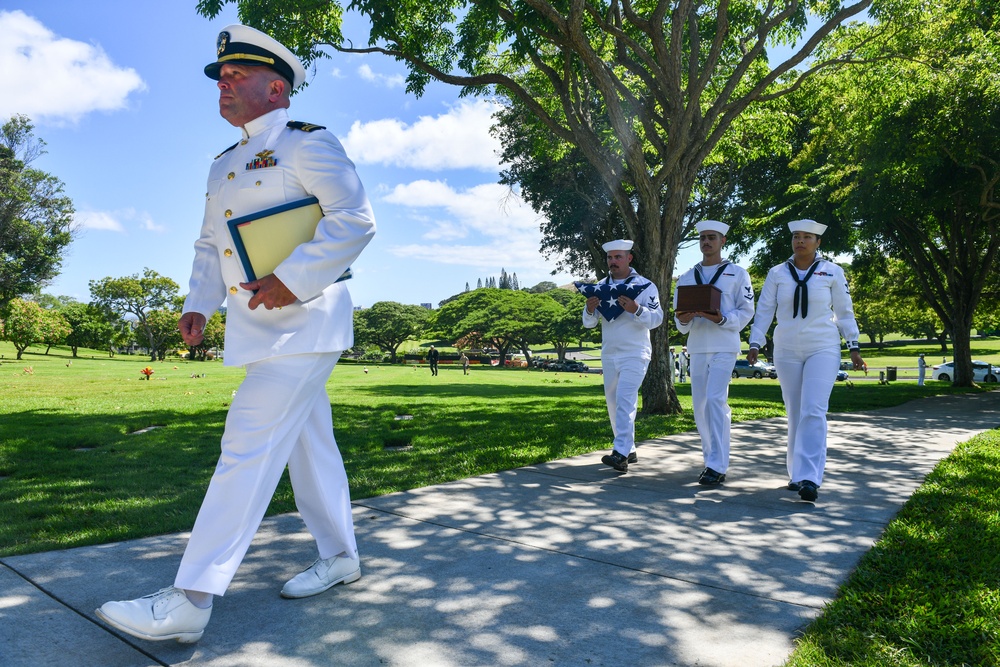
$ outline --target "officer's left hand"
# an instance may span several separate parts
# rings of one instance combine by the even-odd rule
[[[637,312],[638,308],[638,304],[632,299],[626,296],[622,295],[618,297],[618,302],[621,307],[628,313],[633,314]]]
[[[855,349],[856,350],[851,350],[850,354],[853,364],[854,370],[862,370],[864,366],[864,363],[859,351]]]
[[[297,301],[297,297],[286,287],[282,281],[272,273],[257,280],[246,283],[240,283],[240,287],[249,291],[257,290],[256,294],[251,298],[248,305],[251,310],[255,310],[258,306],[262,305],[268,310],[289,305]]]

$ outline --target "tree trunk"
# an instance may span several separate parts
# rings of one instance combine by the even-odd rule
[[[974,386],[974,376],[971,361],[971,327],[972,314],[965,304],[955,303],[953,307],[953,325],[951,334],[953,349],[953,365],[954,371],[953,386],[966,387]]]
[[[670,328],[668,318],[672,317],[673,288],[672,283],[676,253],[682,237],[686,207],[693,186],[694,176],[678,174],[666,184],[662,202],[660,196],[652,196],[647,192],[648,201],[642,201],[637,212],[638,222],[641,228],[636,247],[639,256],[635,262],[637,270],[656,284],[664,317],[663,323],[651,332],[652,354],[647,373],[641,388],[642,401],[641,414],[678,414],[682,412],[674,386],[673,369],[669,367]]]

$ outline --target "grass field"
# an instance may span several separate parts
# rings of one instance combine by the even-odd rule
[[[0,528],[0,556],[113,541],[189,529],[217,459],[227,409],[244,371],[213,362],[170,361],[153,363],[142,357],[102,355],[88,351],[74,360],[66,350],[28,354],[19,362],[12,361],[13,349],[0,344],[0,367],[0,497],[7,514]],[[341,364],[335,370],[328,385],[337,437],[356,499],[419,487],[607,448],[612,440],[600,375],[478,368],[466,377],[458,367],[443,366],[437,378],[421,367]],[[859,382],[853,387],[836,385],[831,404],[833,411],[854,411],[896,404],[929,393],[954,391],[940,382],[921,388],[903,381],[889,387]],[[731,386],[734,421],[783,415],[779,385],[772,380],[739,380]],[[654,416],[638,420],[637,440],[692,430],[689,385],[681,384],[677,392],[686,412],[672,417]],[[270,513],[295,509],[286,479],[275,494]],[[154,372],[148,380],[139,372],[148,365]]]
[[[189,530],[215,465],[227,408],[244,373],[216,362],[150,362],[142,357],[115,357],[88,351],[74,361],[66,350],[34,351],[16,362],[10,344],[0,342],[0,501],[5,517],[0,526],[0,557]],[[809,627],[788,664],[794,667],[1000,665],[1000,432],[992,431],[961,446],[936,469],[892,523],[821,618]],[[341,363],[328,385],[338,439],[355,499],[447,481],[607,448],[611,439],[600,375],[478,368],[465,377],[460,368],[443,366],[437,378],[424,367],[376,366]],[[862,381],[833,387],[832,412],[878,409],[930,394],[967,391],[934,381],[919,389],[911,380],[886,385]],[[784,415],[776,381],[745,379],[732,383],[730,401],[736,421]],[[643,418],[637,423],[637,440],[692,430],[689,384],[677,387],[684,415]],[[290,488],[283,480],[268,512],[294,511]],[[999,341],[975,341],[975,358],[996,361]],[[885,364],[903,366],[899,359],[916,358],[906,349]],[[139,372],[148,365],[154,371],[149,381]]]

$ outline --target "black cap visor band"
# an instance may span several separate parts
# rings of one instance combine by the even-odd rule
[[[254,45],[243,43],[229,43],[217,62],[211,63],[204,68],[205,75],[214,80],[220,80],[220,71],[223,65],[228,63],[268,67],[286,79],[293,86],[295,79],[293,70],[289,65],[272,53]]]

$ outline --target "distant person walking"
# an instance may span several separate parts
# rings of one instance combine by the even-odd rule
[[[584,286],[600,294],[588,296],[582,316],[584,328],[595,328],[600,321],[602,329],[602,369],[607,407],[614,435],[613,448],[610,454],[602,457],[602,462],[620,472],[627,472],[629,463],[637,462],[634,438],[634,422],[637,412],[638,392],[647,370],[652,350],[649,331],[659,326],[664,321],[657,286],[636,272],[631,266],[633,240],[616,240],[601,246],[607,254],[609,276],[596,285]]]
[[[464,375],[469,375],[470,361],[466,354],[462,351],[460,358],[460,362],[462,365]]]
[[[787,413],[788,431],[786,464],[790,480],[788,489],[797,491],[802,500],[815,501],[822,481],[826,462],[828,403],[840,364],[841,335],[846,340],[854,368],[861,369],[864,364],[859,351],[859,332],[845,275],[841,267],[819,255],[821,236],[828,227],[812,220],[797,220],[787,225],[792,233],[793,255],[785,262],[770,269],[762,288],[751,330],[748,363],[755,364],[772,321],[777,318],[774,334],[774,361]]]
[[[924,386],[926,370],[927,363],[926,365],[925,355],[921,353],[918,358],[918,386]]]
[[[432,345],[429,350],[428,355],[428,360],[430,365],[430,369],[432,376],[438,376],[438,367],[439,353],[437,349]]]

